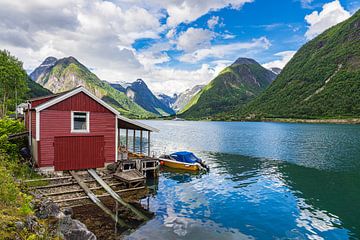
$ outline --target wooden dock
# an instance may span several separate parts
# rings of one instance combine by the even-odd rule
[[[127,209],[140,220],[148,220],[148,217],[131,205],[122,199],[121,194],[132,191],[144,190],[146,187],[144,186],[145,178],[140,174],[138,179],[131,184],[127,184],[127,182],[116,177],[109,173],[101,172],[101,178],[95,170],[94,170],[76,172],[70,170],[70,174],[64,172],[65,176],[61,176],[38,179],[35,179],[23,181],[23,184],[27,185],[33,194],[40,194],[50,199],[57,204],[63,209],[65,208],[83,206],[91,203],[95,204],[114,220],[118,224],[124,227],[128,227],[126,222],[121,219],[118,219],[117,214],[112,212],[109,207],[102,203],[101,198],[106,197],[111,197]]]
[[[128,187],[136,187],[140,185],[145,183],[146,178],[136,169],[132,169],[124,171],[119,171],[114,174],[114,177],[128,184]]]

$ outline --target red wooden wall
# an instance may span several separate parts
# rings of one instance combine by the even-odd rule
[[[52,166],[54,165],[54,138],[61,136],[104,136],[104,154],[105,162],[115,162],[115,128],[116,118],[115,114],[110,111],[82,92],[67,99],[40,112],[40,153],[39,151],[40,158],[39,167]],[[90,133],[71,133],[71,111],[90,111]]]
[[[98,168],[104,166],[104,136],[72,136],[70,137],[55,137],[54,142],[55,157],[54,162],[54,166],[56,171],[70,170],[77,170],[91,168]]]

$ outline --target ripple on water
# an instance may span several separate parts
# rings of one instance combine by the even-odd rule
[[[360,198],[360,126],[314,125],[306,124],[242,123],[200,123],[196,122],[170,123],[166,121],[154,126],[161,129],[160,135],[154,137],[154,145],[161,149],[166,145],[168,151],[181,150],[191,150],[207,161],[212,170],[207,174],[199,175],[170,171],[162,172],[159,180],[157,193],[150,199],[150,209],[157,214],[155,218],[127,237],[129,239],[270,239],[344,239],[351,237],[359,238]],[[188,132],[191,127],[191,138]]]

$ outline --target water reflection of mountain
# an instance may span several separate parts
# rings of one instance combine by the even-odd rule
[[[320,209],[323,209],[338,216],[342,222],[341,226],[349,229],[358,239],[360,235],[360,172],[337,172],[323,171],[290,164],[282,164],[279,168],[283,175],[285,181],[294,192],[304,198],[307,204],[315,206]]]
[[[257,182],[262,181],[264,177],[279,180],[288,190],[297,199],[296,208],[299,209],[299,216],[296,221],[298,226],[304,227],[310,231],[315,229],[321,232],[339,227],[348,229],[351,235],[357,238],[360,236],[360,172],[337,172],[321,170],[299,166],[294,164],[280,161],[276,161],[237,155],[215,153],[211,155],[219,172],[223,172],[229,175],[228,178],[237,183],[236,188],[244,188]],[[264,192],[261,194],[269,194],[269,192]],[[304,219],[308,222],[304,225]],[[303,226],[307,224],[312,226]]]

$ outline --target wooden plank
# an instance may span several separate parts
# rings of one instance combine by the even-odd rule
[[[83,192],[83,190],[81,189],[77,190],[71,190],[58,192],[50,193],[46,193],[43,195],[48,196],[54,196],[66,194],[70,194],[74,193]],[[98,187],[94,187],[88,189],[92,190],[98,190],[104,188],[100,186]],[[116,186],[124,184],[122,183],[116,183],[112,184],[109,184],[109,186]]]
[[[31,182],[46,181],[55,180],[68,179],[73,177],[70,176],[63,176],[65,177],[60,177],[44,178],[35,179],[25,180],[21,182],[27,183]]]
[[[22,132],[13,134],[11,134],[8,136],[8,140],[16,139],[19,138],[28,137],[29,133],[28,131],[26,131]]]
[[[74,181],[70,182],[57,184],[52,184],[43,186],[31,187],[31,189],[41,189],[52,188],[66,186],[72,185],[76,185],[78,183],[77,182],[72,182]],[[84,183],[95,182],[95,180],[94,179],[91,179],[87,180],[83,180]],[[108,177],[103,177],[104,180],[108,179],[112,179],[114,177],[110,177],[110,176]]]
[[[55,200],[54,203],[59,203],[73,201],[81,200],[85,199],[89,199],[91,197],[87,196],[82,196],[80,197],[71,198],[67,199],[63,199]],[[145,188],[145,186],[140,186],[142,187],[137,187],[126,189],[118,190],[114,192],[118,193],[121,193],[131,191],[140,190]],[[98,195],[94,195],[99,198],[100,197],[107,197],[111,195],[109,193],[105,193],[105,194]],[[83,205],[79,205],[77,206],[81,206]]]
[[[98,198],[87,186],[81,179],[74,171],[70,171],[70,173],[78,183],[80,186],[92,201],[99,207],[107,214],[117,223],[122,226],[127,227],[129,227],[124,221],[120,219],[108,208],[101,202]]]
[[[142,213],[137,209],[128,203],[123,200],[119,195],[110,188],[110,186],[105,183],[97,174],[94,169],[88,169],[88,171],[95,180],[111,195],[114,199],[125,207],[131,210],[134,214],[142,219],[147,220],[149,219]]]

